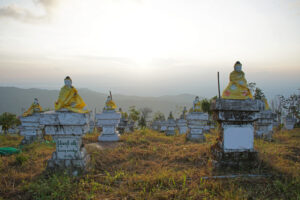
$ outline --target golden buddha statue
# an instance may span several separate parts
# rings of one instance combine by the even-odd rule
[[[84,110],[84,108],[86,105],[85,103],[79,94],[75,87],[72,86],[72,81],[70,77],[68,75],[64,80],[65,85],[61,88],[58,99],[55,103],[55,109],[56,111],[64,108],[73,112],[80,113],[86,113],[90,112],[88,110]]]
[[[109,97],[108,95],[105,105],[104,110],[115,110],[117,107],[115,103],[112,99],[112,95],[110,95]]]
[[[252,99],[253,97],[250,90],[247,85],[247,80],[245,79],[245,75],[243,71],[242,70],[242,64],[238,61],[237,61],[234,66],[234,71],[230,73],[230,81],[228,85],[224,91],[223,90],[222,98],[225,99],[239,99],[243,100],[248,99]]]
[[[201,112],[202,110],[201,105],[201,101],[200,101],[198,96],[196,96],[194,102],[193,103],[193,107],[192,112]]]
[[[25,117],[32,115],[34,113],[42,112],[42,107],[40,106],[37,98],[35,98],[34,101],[30,107],[26,112],[24,112],[22,116]]]

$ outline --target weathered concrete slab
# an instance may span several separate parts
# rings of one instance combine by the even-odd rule
[[[212,102],[211,107],[212,110],[227,111],[240,111],[259,112],[260,110],[264,110],[264,103],[260,100],[247,99],[247,100],[228,99],[216,99],[216,100]]]
[[[61,112],[59,111],[49,111],[41,114],[40,124],[43,125],[75,125],[73,126],[81,125],[85,125],[89,123],[89,113],[77,113],[66,111]]]
[[[253,150],[254,140],[254,130],[252,125],[224,125],[223,127],[224,131],[223,146],[225,152],[242,151],[246,151]]]

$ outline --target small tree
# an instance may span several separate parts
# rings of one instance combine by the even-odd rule
[[[260,88],[256,87],[255,90],[254,99],[264,100],[263,99],[265,98],[265,94],[264,93]]]
[[[138,124],[142,129],[146,127],[146,121],[144,117],[145,116],[141,116],[140,121],[139,119],[139,124]]]
[[[155,112],[153,117],[153,121],[158,121],[156,120],[163,121],[165,120],[165,117],[163,113],[159,111]]]
[[[210,114],[211,110],[210,112],[210,101],[206,99],[203,99],[201,102],[201,107],[202,111]]]
[[[17,119],[16,115],[11,113],[5,112],[4,113],[0,115],[0,125],[2,125],[2,129],[3,129],[5,134],[7,134],[8,129],[14,126],[20,125],[20,121],[21,120]]]
[[[249,82],[251,83],[247,83],[249,84],[247,85],[253,95],[254,92],[256,87],[256,83],[254,82]]]
[[[152,109],[147,107],[145,107],[141,109],[140,110],[141,115],[144,117],[144,120],[147,120],[150,114],[151,112],[152,114]]]
[[[135,109],[135,106],[131,106],[130,108],[129,106],[129,118],[135,122],[139,120],[140,116],[140,112],[139,111]]]

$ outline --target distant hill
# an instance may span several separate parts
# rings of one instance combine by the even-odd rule
[[[31,104],[36,96],[39,99],[40,105],[44,108],[54,109],[54,103],[59,95],[59,90],[54,90],[38,89],[34,88],[30,89],[24,89],[13,87],[0,87],[0,113],[7,112],[15,113],[19,115],[20,114],[31,105]],[[196,95],[189,94],[173,95],[175,96],[169,95],[157,97],[148,97],[130,96],[118,94],[113,94],[113,98],[119,108],[120,106],[126,112],[130,106],[136,106],[139,110],[139,108],[148,107],[153,110],[152,114],[158,111],[163,112],[167,116],[171,110],[177,116],[181,113],[183,106],[187,106],[187,108],[190,108],[194,99]],[[108,94],[92,91],[88,89],[78,89],[79,94],[80,94],[88,106],[89,109],[94,111],[96,109],[97,112],[101,111],[104,106],[105,101]]]

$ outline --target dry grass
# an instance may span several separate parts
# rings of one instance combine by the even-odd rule
[[[261,140],[256,140],[255,145],[260,152],[259,157],[264,161],[260,168],[252,171],[272,174],[272,177],[251,179],[247,178],[208,180],[203,180],[202,177],[214,175],[211,164],[210,146],[216,138],[215,133],[207,136],[207,142],[202,144],[186,141],[185,135],[175,136],[168,136],[149,130],[143,130],[121,136],[121,141],[116,144],[104,145],[104,148],[98,148],[94,145],[85,145],[91,156],[91,170],[85,175],[77,177],[70,177],[65,174],[58,174],[48,175],[42,174],[45,168],[46,160],[50,158],[51,153],[54,149],[53,145],[35,144],[26,147],[21,154],[29,159],[21,165],[16,164],[16,155],[8,157],[2,157],[0,165],[0,196],[9,199],[295,199],[300,198],[300,173],[299,165],[300,129],[275,133],[273,142],[268,142]],[[98,134],[91,134],[84,137],[85,144],[97,142]],[[21,138],[15,138],[16,144]],[[0,147],[3,144],[1,140]]]

